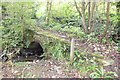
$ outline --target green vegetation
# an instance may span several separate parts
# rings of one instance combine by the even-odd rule
[[[114,52],[119,53],[120,49],[119,50],[120,40],[120,2],[110,3],[105,2],[107,3],[99,2],[101,3],[89,2],[78,2],[77,0],[73,2],[64,3],[60,2],[56,3],[51,1],[52,0],[48,0],[45,2],[14,2],[16,3],[8,2],[4,2],[0,3],[2,12],[1,21],[2,25],[0,25],[0,47],[2,47],[3,51],[7,54],[11,53],[16,49],[24,47],[27,48],[31,41],[36,40],[38,40],[44,48],[45,54],[47,57],[49,56],[57,60],[64,60],[68,62],[70,62],[69,58],[70,56],[70,40],[75,37],[76,41],[79,40],[78,44],[81,45],[85,45],[86,47],[77,46],[75,47],[73,63],[68,65],[72,65],[73,68],[77,69],[82,77],[101,78],[111,78],[116,77],[116,73],[111,71],[105,72],[103,67],[104,65],[103,60],[104,62],[106,58],[107,57],[103,55],[107,53],[104,52],[108,50],[112,47],[108,45],[110,45],[114,46],[116,51]],[[99,49],[101,50],[95,50],[97,49],[99,45],[106,45],[105,46],[105,50]],[[94,47],[93,52],[91,51],[90,44]],[[108,55],[113,55],[109,51]],[[29,76],[33,74],[28,74],[25,76]],[[97,46],[93,46],[94,45],[98,45]]]

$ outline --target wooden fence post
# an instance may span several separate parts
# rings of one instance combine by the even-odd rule
[[[74,54],[74,46],[75,42],[73,37],[71,41],[71,43],[70,54],[70,58],[71,64],[73,62]]]

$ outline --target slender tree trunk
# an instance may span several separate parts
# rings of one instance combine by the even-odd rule
[[[47,0],[47,7],[46,5],[47,10],[46,23],[48,24],[50,19],[51,9],[52,4],[52,0]]]
[[[80,10],[75,0],[74,1],[74,3],[77,10],[80,16],[83,16],[81,17],[82,21],[83,28],[85,33],[88,33],[88,31],[85,21],[85,17],[83,13],[84,13],[84,11],[80,11]],[[82,10],[84,10],[83,8]]]
[[[111,2],[107,2],[106,15],[106,20],[107,20],[105,29],[101,39],[101,42],[103,38],[106,37],[108,29],[110,25],[110,20],[109,15],[110,3]]]
[[[94,20],[93,16],[95,7],[95,2],[92,2],[92,6],[91,8],[91,3],[89,1],[88,8],[88,29],[90,34],[93,30],[94,32],[93,28],[94,30]]]
[[[82,5],[82,9],[81,13],[83,26],[85,34],[86,33],[88,33],[88,29],[86,25],[85,18],[85,4],[84,0],[83,0]]]
[[[48,16],[48,24],[49,22],[51,13],[52,1],[52,0],[49,1],[49,5]]]
[[[83,0],[82,5],[82,11],[84,15],[85,13],[85,4],[84,0]]]
[[[49,4],[49,0],[47,0],[46,9],[47,7],[46,12],[47,13],[46,20],[46,24],[48,24],[49,20],[48,16]]]
[[[90,30],[91,26],[91,10],[90,12],[91,4],[90,6],[91,3],[89,1],[88,6],[88,30]]]
[[[91,14],[92,26],[90,28],[90,32],[94,31],[94,26],[95,20],[94,16],[95,18],[94,14],[95,4],[97,3],[93,2],[92,5]]]

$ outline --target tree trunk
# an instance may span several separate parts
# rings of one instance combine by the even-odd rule
[[[85,21],[85,17],[83,13],[86,12],[84,10],[86,9],[84,7],[85,3],[84,2],[82,3],[83,7],[82,6],[82,10],[81,12],[75,0],[74,1],[74,3],[77,10],[80,16],[83,16],[81,17],[82,21],[83,28],[85,33],[88,33],[88,31]]]
[[[47,2],[46,9],[47,7],[46,12],[47,16],[46,17],[46,24],[48,24],[49,20],[48,16],[48,12],[49,8],[48,10],[49,6],[49,0],[47,0]]]
[[[90,32],[94,31],[94,26],[95,20],[94,16],[95,18],[94,14],[95,4],[97,3],[93,2],[92,4],[91,15],[92,25],[90,21]]]
[[[84,15],[85,13],[85,4],[84,0],[83,0],[82,5],[82,11]]]
[[[108,29],[110,25],[110,20],[109,15],[110,3],[111,2],[107,2],[106,14],[106,18],[107,22],[106,20],[106,26],[104,32],[100,41],[102,41],[103,38],[106,37]]]
[[[88,30],[90,30],[91,26],[91,10],[90,12],[91,4],[90,6],[91,3],[89,1],[88,6]]]
[[[51,12],[52,0],[47,0],[47,7],[46,5],[47,10],[46,23],[49,24],[50,14]]]

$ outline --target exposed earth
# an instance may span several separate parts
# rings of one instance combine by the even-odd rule
[[[75,78],[73,77],[78,78],[80,78],[80,76],[77,70],[73,69],[69,66],[67,62],[65,62],[67,63],[58,61],[51,59],[47,60],[42,60],[35,62],[16,62],[12,64],[9,63],[11,62],[9,62],[2,64],[2,70],[0,74],[1,75],[0,77],[9,78]]]

